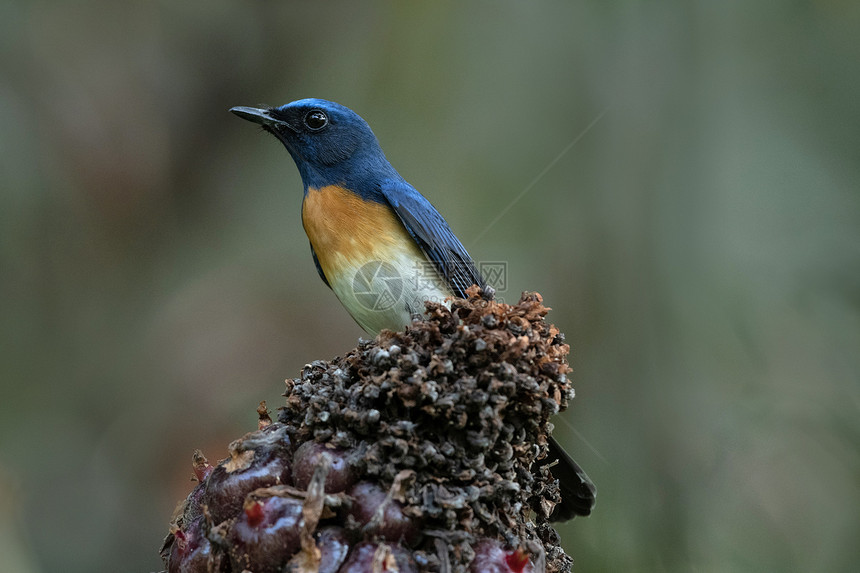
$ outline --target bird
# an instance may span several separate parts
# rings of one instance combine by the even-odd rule
[[[397,172],[387,159],[372,129],[360,115],[343,105],[323,99],[311,98],[298,100],[279,107],[234,107],[229,110],[239,117],[262,126],[263,130],[275,136],[286,148],[298,168],[303,186],[302,223],[310,244],[312,257],[320,278],[331,289],[356,322],[367,332],[374,336],[384,329],[402,330],[424,311],[424,301],[444,302],[452,296],[466,298],[466,289],[477,284],[484,298],[491,299],[495,293],[439,211]],[[554,464],[551,471],[559,481],[562,499],[552,514],[552,520],[565,521],[577,515],[589,515],[595,503],[595,487],[580,466],[550,436],[549,455],[540,464]]]
[[[242,118],[259,124],[283,143],[299,168],[304,188],[302,219],[318,273],[361,327],[373,336],[385,329],[400,330],[411,323],[413,315],[424,312],[424,301],[442,302],[452,295],[465,297],[465,290],[476,283],[488,297],[492,292],[464,247],[432,204],[403,178],[387,160],[370,126],[356,112],[336,103],[318,99],[304,99],[280,107],[265,109],[234,107],[231,111]]]

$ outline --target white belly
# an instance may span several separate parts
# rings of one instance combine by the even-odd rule
[[[436,272],[432,264],[423,258],[417,260],[413,249],[388,257],[385,261],[372,260],[359,265],[349,265],[330,281],[332,289],[342,303],[362,328],[374,335],[383,329],[400,330],[411,323],[413,315],[424,313],[424,301],[431,301],[446,304],[445,299],[453,294]]]

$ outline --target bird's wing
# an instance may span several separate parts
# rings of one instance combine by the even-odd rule
[[[493,289],[487,285],[468,253],[454,234],[445,220],[427,199],[405,181],[394,181],[383,184],[381,189],[382,193],[410,235],[457,296],[465,297],[465,290],[475,283],[481,288],[485,298],[492,298]]]

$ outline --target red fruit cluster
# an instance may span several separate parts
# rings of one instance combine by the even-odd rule
[[[453,302],[452,309],[428,303],[428,319],[400,333],[386,333],[331,362],[317,361],[305,367],[300,378],[287,381],[286,403],[275,424],[261,408],[259,430],[229,444],[229,457],[213,467],[197,453],[192,467],[199,482],[176,513],[162,551],[168,573],[397,572],[532,573],[536,571],[569,571],[571,563],[548,520],[560,491],[549,470],[538,463],[546,454],[549,416],[564,408],[572,395],[565,358],[568,349],[557,329],[546,323],[539,295],[530,294],[515,305],[484,301],[478,297]]]

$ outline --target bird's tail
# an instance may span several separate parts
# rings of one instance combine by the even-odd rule
[[[593,483],[584,471],[567,453],[554,438],[549,436],[549,452],[547,457],[539,463],[545,465],[557,461],[551,468],[552,475],[558,480],[562,501],[555,508],[551,517],[551,521],[566,521],[578,516],[589,516],[595,505],[596,489]]]

